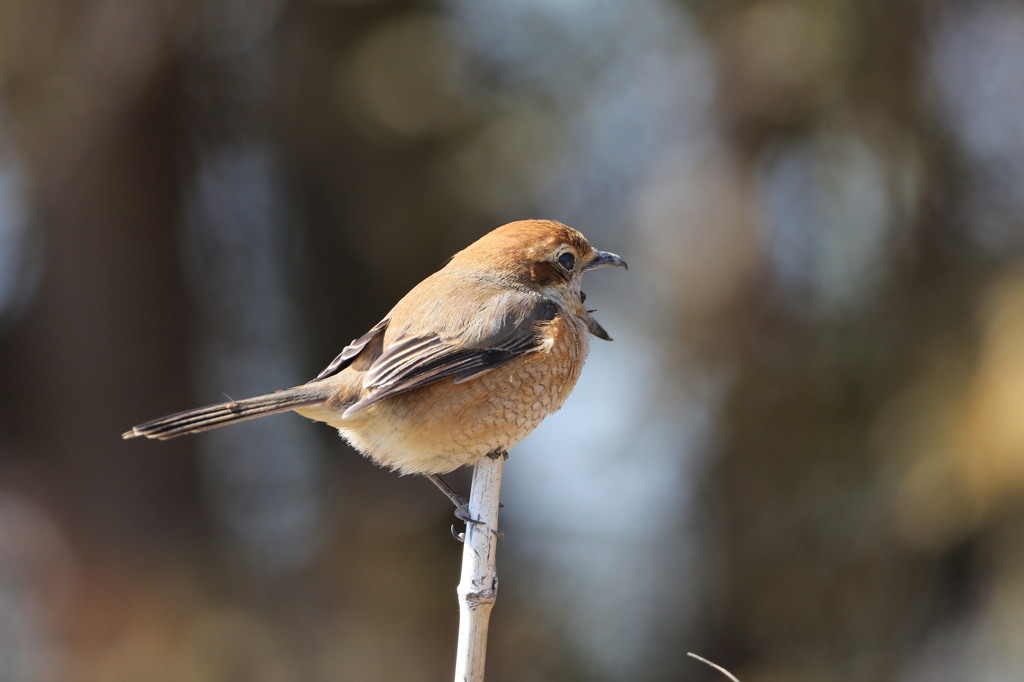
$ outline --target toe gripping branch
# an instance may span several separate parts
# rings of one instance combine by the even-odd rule
[[[468,499],[458,494],[439,476],[435,474],[426,474],[426,478],[432,482],[455,506],[454,516],[465,525],[474,524],[483,524],[480,520],[472,518],[469,511],[469,503]],[[458,542],[463,542],[465,537],[464,532],[458,532],[454,523],[451,527],[451,534]],[[490,453],[486,456],[496,459],[498,457],[508,457],[507,452],[500,452]],[[495,528],[491,530],[499,539],[504,538],[504,534]]]

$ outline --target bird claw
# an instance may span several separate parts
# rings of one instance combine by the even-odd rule
[[[454,516],[468,526],[471,525],[482,526],[486,525],[483,521],[472,518],[469,514],[468,504],[463,504],[456,508]],[[459,542],[465,542],[465,533],[456,531],[454,523],[450,529],[452,536]],[[497,539],[504,539],[504,533],[497,529],[491,528],[489,529]]]
[[[460,505],[455,509],[454,515],[456,518],[466,524],[483,524],[481,520],[474,519],[470,516],[468,502]]]
[[[457,506],[455,510],[454,515],[458,520],[464,523],[467,527],[471,524],[482,524],[482,521],[472,518],[469,513],[468,502],[464,502]],[[457,532],[455,524],[452,524],[450,530],[454,539],[460,543],[465,541],[465,532]]]
[[[465,543],[465,533],[456,531],[455,524],[452,524],[450,528],[451,535],[458,543]],[[493,535],[500,540],[505,539],[505,534],[501,531],[497,529],[490,529]],[[476,523],[481,523],[477,521]]]
[[[457,494],[437,475],[427,475],[428,479],[443,492],[456,507],[454,516],[468,526],[473,525],[485,525],[483,521],[473,518],[469,511],[469,500]],[[464,542],[466,534],[457,532],[454,523],[450,529],[452,535],[458,542]],[[497,451],[486,456],[494,458],[507,456],[507,452]],[[504,534],[496,529],[490,529],[498,539],[504,538]],[[499,501],[499,508],[505,507]]]

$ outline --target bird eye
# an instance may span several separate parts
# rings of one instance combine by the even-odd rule
[[[568,252],[565,252],[558,257],[558,262],[561,267],[568,271],[571,271],[573,267],[575,262],[575,258],[573,254]]]

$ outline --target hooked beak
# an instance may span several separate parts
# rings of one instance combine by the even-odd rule
[[[597,251],[595,257],[582,268],[586,271],[610,266],[621,267],[628,269],[627,263],[619,256],[613,253],[602,251]]]

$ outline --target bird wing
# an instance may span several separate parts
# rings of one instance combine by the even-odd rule
[[[445,318],[432,320],[430,333],[396,330],[395,336],[387,341],[382,353],[371,364],[363,378],[364,396],[345,411],[347,415],[400,393],[424,386],[454,376],[456,384],[470,381],[520,356],[541,349],[543,342],[540,326],[554,319],[559,311],[557,304],[539,295],[514,289],[495,287],[491,295],[480,298],[478,285],[473,306],[464,306],[463,310],[472,309],[473,314],[464,320]],[[449,296],[458,296],[458,291],[448,291]]]
[[[390,320],[390,315],[382,320],[365,334],[354,340],[339,353],[326,368],[315,377],[314,381],[326,378],[335,375],[350,365],[359,354],[365,349],[367,345],[379,335],[384,333]]]

